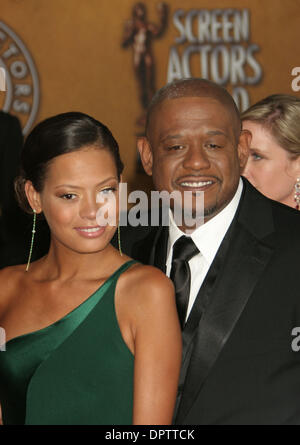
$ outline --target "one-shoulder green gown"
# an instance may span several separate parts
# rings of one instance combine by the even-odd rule
[[[116,317],[114,297],[118,277],[136,261],[131,260],[120,267],[102,286],[80,305],[61,319],[46,328],[14,338],[6,343],[6,351],[0,351],[0,399],[4,424],[65,425],[119,425],[132,424],[134,357],[123,340]]]

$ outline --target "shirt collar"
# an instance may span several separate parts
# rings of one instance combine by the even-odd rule
[[[172,211],[169,212],[169,235],[167,257],[167,262],[171,261],[172,253],[172,248],[175,242],[182,236],[191,236],[191,237],[201,253],[207,261],[211,264],[224,237],[235,215],[241,196],[243,188],[243,183],[240,177],[237,190],[234,196],[227,206],[220,212],[206,223],[199,227],[193,232],[190,234],[186,234],[178,228],[173,218]]]

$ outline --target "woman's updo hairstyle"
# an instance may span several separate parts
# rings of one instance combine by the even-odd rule
[[[295,96],[283,94],[275,94],[267,97],[252,105],[252,106],[242,113],[241,117],[243,122],[248,120],[261,125],[268,131],[271,133],[279,145],[288,152],[292,159],[296,159],[300,154],[300,128],[299,124],[300,120],[300,99]]]
[[[18,201],[22,209],[28,213],[33,213],[28,201],[25,192],[25,184],[27,180],[31,181],[36,191],[41,192],[43,188],[48,166],[53,159],[58,156],[79,150],[83,147],[89,145],[108,150],[114,158],[119,180],[123,169],[123,164],[120,157],[118,144],[109,129],[103,124],[91,117],[83,113],[77,112],[68,112],[51,117],[39,123],[31,132],[26,139],[21,156],[21,164],[19,176],[15,179],[15,189]]]

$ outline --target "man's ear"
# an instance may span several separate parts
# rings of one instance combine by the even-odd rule
[[[152,176],[153,156],[152,149],[148,140],[146,137],[140,137],[137,142],[137,146],[139,151],[142,164],[145,171],[149,176]]]
[[[250,131],[243,129],[241,132],[239,139],[238,146],[238,154],[241,172],[243,171],[247,162],[250,150],[250,146],[252,138],[252,135]]]
[[[29,203],[32,209],[36,211],[36,213],[40,213],[42,212],[42,208],[40,194],[35,189],[31,181],[28,180],[25,184],[25,192]]]

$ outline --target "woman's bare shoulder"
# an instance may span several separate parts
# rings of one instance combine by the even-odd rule
[[[9,266],[4,268],[0,270],[0,294],[8,290],[16,287],[19,282],[20,284],[20,282],[24,276],[26,266],[24,265],[16,265],[14,266]]]
[[[144,265],[139,263],[132,267],[128,271],[128,277],[131,281],[136,283],[136,285],[145,287],[146,286],[150,286],[153,291],[155,287],[161,288],[159,287],[164,287],[173,288],[173,284],[171,280],[159,269],[153,266],[148,265]]]
[[[153,329],[172,330],[177,330],[179,325],[176,306],[174,286],[171,280],[161,271],[155,267],[138,264],[132,267],[125,273],[120,287],[116,289],[116,306],[118,315],[121,322],[125,320],[131,327],[131,333],[135,339],[138,332],[146,334]]]
[[[8,277],[24,275],[24,273],[26,269],[26,265],[22,265],[24,264],[20,265],[8,266],[7,267],[0,269],[0,277]]]
[[[174,300],[174,286],[172,282],[162,271],[155,267],[138,263],[129,269],[124,275],[124,279],[122,285],[122,289],[124,293],[138,304],[149,304],[160,303],[160,299],[166,301],[169,299]]]

